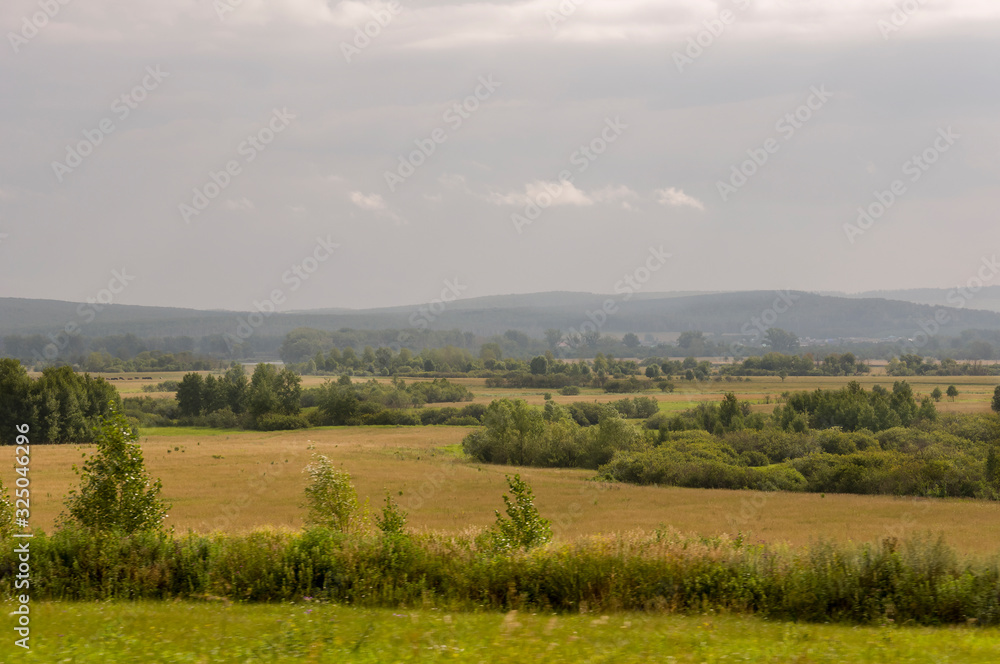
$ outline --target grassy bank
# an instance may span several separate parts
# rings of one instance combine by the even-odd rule
[[[868,627],[792,624],[725,615],[681,616],[631,613],[572,615],[533,614],[523,612],[503,614],[356,609],[312,603],[293,605],[228,605],[221,603],[134,603],[44,603],[33,606],[34,643],[31,652],[13,648],[9,638],[0,643],[0,660],[51,662],[210,662],[221,664],[243,662],[425,662],[429,661],[515,663],[542,661],[551,663],[588,662],[643,663],[653,661],[704,663],[727,662],[891,663],[895,664],[957,662],[965,664],[996,662],[1000,637],[996,629]]]

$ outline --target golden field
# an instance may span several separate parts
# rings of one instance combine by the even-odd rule
[[[501,508],[505,473],[519,472],[534,487],[540,512],[552,521],[558,538],[667,526],[708,536],[741,531],[752,541],[786,542],[795,546],[819,539],[866,541],[888,536],[941,535],[960,552],[997,553],[1000,546],[1000,504],[968,500],[896,498],[883,496],[828,495],[648,487],[594,482],[592,471],[488,466],[463,460],[457,447],[469,427],[353,427],[265,433],[185,429],[157,429],[144,432],[141,440],[149,473],[163,480],[163,496],[173,504],[167,524],[177,529],[242,531],[265,526],[296,528],[302,527],[303,470],[313,452],[325,454],[351,473],[361,497],[378,509],[387,489],[409,513],[411,528],[455,532],[492,523],[494,510]],[[71,466],[80,463],[84,447],[40,445],[31,447],[32,525],[49,531],[62,508],[62,498],[76,479]],[[14,481],[12,467],[5,464],[2,474],[7,487]]]

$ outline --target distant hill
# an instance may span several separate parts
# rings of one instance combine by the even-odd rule
[[[592,317],[600,319],[603,304],[611,299],[616,309],[601,326],[602,333],[676,333],[690,329],[734,337],[753,326],[754,317],[804,336],[823,339],[846,337],[881,338],[890,336],[911,337],[921,329],[921,323],[932,320],[938,307],[893,299],[832,296],[793,291],[794,304],[773,319],[764,316],[778,297],[774,291],[696,294],[642,294],[625,303],[620,296],[556,292],[476,298],[449,303],[441,313],[423,318],[418,306],[357,310],[324,310],[275,314],[269,317],[260,332],[269,336],[282,335],[299,326],[330,330],[411,328],[422,322],[432,329],[455,329],[487,336],[515,329],[540,338],[546,328],[578,329]],[[59,301],[0,298],[0,336],[55,333],[71,321],[81,325],[81,333],[89,337],[131,333],[140,337],[201,336],[232,333],[245,313],[124,305],[107,306],[89,322],[78,313],[79,304]],[[965,329],[1000,330],[1000,313],[968,308],[945,308],[951,322],[940,330],[943,335],[957,335]]]
[[[1000,286],[985,286],[975,293],[967,290],[964,293],[957,288],[949,289],[925,288],[917,289],[868,291],[854,294],[836,293],[825,293],[831,295],[852,298],[882,298],[936,306],[957,306],[960,301],[963,308],[1000,312]]]

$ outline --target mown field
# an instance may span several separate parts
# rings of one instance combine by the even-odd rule
[[[167,603],[43,603],[32,606],[33,649],[24,652],[7,637],[0,644],[0,660],[50,662],[202,662],[215,664],[233,662],[453,662],[640,662],[893,663],[993,663],[1000,657],[1000,630],[964,627],[944,628],[868,627],[771,622],[752,617],[719,615],[674,615],[619,613],[608,615],[558,615],[514,613],[457,614],[432,610],[406,611],[355,609],[311,603],[288,605],[246,605],[214,603],[171,602]]]
[[[141,437],[148,470],[163,481],[163,494],[173,505],[166,523],[182,533],[189,528],[203,532],[216,529],[237,532],[264,526],[295,528],[302,527],[304,468],[313,453],[324,453],[351,473],[361,498],[377,508],[388,489],[409,514],[411,528],[455,532],[491,524],[506,487],[504,474],[518,472],[534,487],[540,512],[552,521],[557,536],[566,540],[580,535],[655,529],[661,525],[708,536],[742,531],[754,541],[806,544],[820,538],[867,541],[889,536],[904,537],[920,533],[943,534],[950,545],[965,553],[996,553],[1000,548],[1000,503],[952,499],[922,499],[855,495],[770,493],[627,485],[593,482],[591,470],[516,468],[473,463],[463,459],[458,446],[469,427],[432,427],[367,427],[311,429],[292,432],[247,432],[176,428],[149,429]],[[72,445],[41,445],[32,447],[32,524],[49,532],[62,509],[62,498],[76,479],[71,467],[81,462],[83,447]],[[4,464],[1,475],[9,487],[14,479],[12,464]]]

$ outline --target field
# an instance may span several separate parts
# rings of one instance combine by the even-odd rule
[[[665,524],[684,532],[712,535],[742,531],[753,540],[805,544],[821,538],[860,541],[921,533],[942,534],[959,552],[996,553],[1000,547],[1000,503],[954,499],[922,499],[854,495],[771,493],[636,486],[592,482],[593,472],[582,470],[521,468],[483,465],[462,460],[458,446],[469,429],[461,427],[358,427],[264,433],[175,428],[148,429],[141,438],[149,473],[162,479],[164,496],[174,504],[166,524],[177,529],[243,531],[263,526],[295,528],[302,526],[303,469],[313,452],[326,454],[351,473],[361,496],[377,508],[388,489],[409,513],[411,528],[455,532],[491,523],[505,488],[504,474],[518,472],[533,485],[541,513],[552,521],[558,537],[566,539],[585,534],[651,530]],[[80,446],[33,446],[32,451],[32,524],[49,531],[62,508],[62,498],[75,480],[71,465],[81,462]],[[9,487],[14,479],[12,467],[3,467],[3,480]]]
[[[959,552],[994,553],[1000,550],[1000,504],[965,500],[919,499],[882,496],[792,494],[634,486],[593,482],[590,470],[514,468],[477,464],[464,460],[459,446],[470,427],[389,427],[317,428],[292,432],[227,431],[212,429],[164,428],[143,430],[141,439],[149,472],[163,481],[163,495],[173,504],[167,524],[179,531],[244,531],[264,526],[301,528],[303,469],[313,453],[325,454],[351,473],[361,497],[377,508],[388,489],[409,513],[411,528],[453,532],[490,524],[505,487],[504,473],[520,472],[534,487],[542,514],[552,521],[557,537],[567,539],[586,534],[655,529],[662,525],[701,535],[742,532],[754,540],[805,544],[820,538],[861,541],[920,533],[942,534]],[[663,409],[683,410],[700,401],[717,400],[730,389],[768,413],[782,391],[843,387],[848,378],[788,377],[736,382],[679,383],[676,393],[647,392],[659,400]],[[76,481],[72,466],[81,463],[84,447],[72,445],[39,445],[32,448],[32,524],[50,531],[62,509],[62,498]],[[945,398],[937,405],[941,411],[987,412],[996,377],[910,378],[918,395],[954,383],[961,392],[954,403]],[[544,391],[485,388],[482,379],[455,379],[467,385],[481,402],[503,397],[522,398],[541,404]],[[179,378],[180,374],[120,375],[114,383],[125,397],[141,393],[141,385]],[[624,399],[589,389],[577,396],[551,395],[556,402]],[[858,379],[867,387],[877,383],[891,385],[892,377],[869,376]],[[12,466],[4,463],[0,475],[8,487],[14,479]],[[306,386],[323,384],[325,377],[305,377]]]
[[[797,662],[815,664],[847,662],[884,663],[951,662],[967,664],[995,662],[1000,654],[1000,633],[997,629],[870,627],[795,624],[724,615],[671,615],[618,613],[610,615],[456,614],[433,610],[405,611],[352,609],[311,603],[292,605],[240,605],[172,602],[168,603],[45,603],[32,606],[32,651],[15,648],[10,637],[0,642],[0,661],[76,662],[354,662],[365,663],[447,661],[474,662],[677,662]]]
[[[470,427],[327,427],[283,433],[182,428],[143,429],[140,436],[149,473],[163,480],[163,496],[173,504],[167,524],[177,530],[243,532],[263,527],[298,529],[303,525],[304,468],[313,453],[325,454],[351,473],[362,500],[375,510],[388,490],[407,511],[412,529],[456,533],[490,525],[506,486],[504,475],[518,471],[534,488],[540,513],[552,521],[558,541],[593,534],[669,528],[705,536],[743,532],[751,542],[786,543],[795,548],[821,539],[858,542],[928,534],[941,537],[961,554],[994,555],[1000,552],[1000,503],[853,495],[770,493],[633,486],[594,482],[592,471],[488,466],[464,460],[459,446]],[[507,661],[722,662],[993,662],[1000,658],[999,630],[970,627],[933,629],[887,625],[869,627],[783,623],[748,616],[636,614],[541,615],[364,609],[316,604],[246,605],[221,602],[99,603],[40,602],[32,605],[32,650],[17,657],[40,661],[182,662],[293,661]],[[792,378],[732,382],[678,383],[674,394],[652,393],[663,410],[681,410],[731,391],[769,413],[781,392],[842,387],[848,378]],[[32,446],[32,526],[52,530],[86,447],[73,445]],[[909,378],[919,396],[954,383],[961,393],[954,403],[944,399],[937,407],[944,412],[987,412],[996,377]],[[486,388],[481,379],[456,379],[474,391],[478,403],[509,396],[542,405],[545,391]],[[147,395],[140,386],[181,377],[177,374],[145,374],[151,377],[113,382],[125,396]],[[550,395],[557,402],[625,399],[590,389],[577,396]],[[0,661],[14,661],[12,638],[0,642]],[[860,377],[862,385],[892,385],[891,376]],[[10,464],[2,464],[0,475],[9,487],[15,479]],[[323,384],[326,378],[306,376],[305,387]]]

